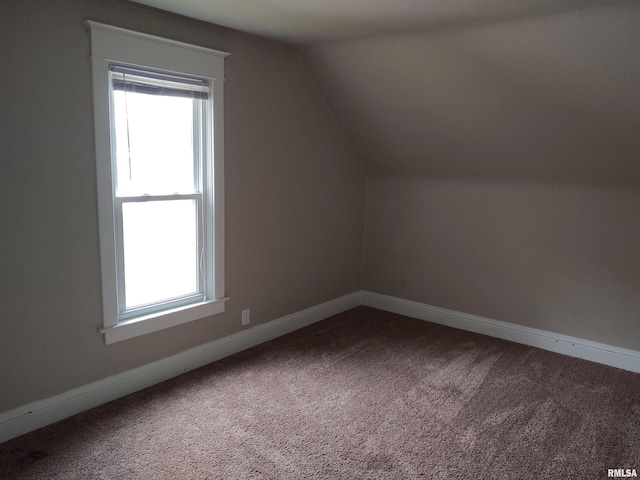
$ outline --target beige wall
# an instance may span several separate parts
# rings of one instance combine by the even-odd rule
[[[439,28],[339,42],[306,48],[303,56],[363,162],[368,175],[364,279],[365,289],[442,307],[637,350],[640,339],[640,2],[611,2],[607,8],[591,8],[585,1],[581,10],[509,21],[451,21]]]
[[[240,309],[251,308],[253,326],[360,289],[365,176],[295,51],[241,34],[119,2],[103,0],[32,0],[4,2],[0,19],[0,57],[2,64],[0,105],[0,412],[148,363],[240,330]],[[89,51],[89,37],[83,22],[86,18],[227,51],[225,96],[226,132],[226,288],[229,298],[227,313],[105,347],[98,329],[102,324]]]
[[[640,190],[628,188],[602,188],[583,186],[374,178],[368,181],[364,289],[486,317],[636,350],[640,342],[640,254]]]
[[[640,115],[640,2],[615,5],[507,22],[480,23],[432,31],[412,32],[333,43],[305,49],[304,58],[362,161],[369,176],[394,176],[555,183],[640,184],[640,137],[637,131]]]

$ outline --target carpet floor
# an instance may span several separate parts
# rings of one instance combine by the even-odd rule
[[[640,375],[521,345],[368,308],[359,307],[290,334],[0,445],[0,478],[7,479],[405,479],[605,479],[610,468],[634,468],[640,472]]]

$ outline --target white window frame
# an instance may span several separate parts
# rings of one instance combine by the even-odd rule
[[[137,32],[88,20],[91,33],[91,53],[93,85],[97,186],[103,310],[103,332],[106,345],[224,312],[225,306],[224,265],[224,149],[223,106],[224,60],[228,53]],[[119,312],[117,270],[118,255],[116,238],[117,230],[114,183],[113,179],[114,171],[115,139],[111,127],[111,91],[109,68],[114,64],[202,78],[208,80],[214,108],[209,117],[211,126],[207,131],[212,158],[207,159],[209,172],[206,181],[211,182],[212,194],[205,224],[207,238],[213,242],[213,253],[206,261],[212,281],[201,301],[137,317],[122,319]]]

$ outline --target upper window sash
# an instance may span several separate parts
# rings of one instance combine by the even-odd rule
[[[113,89],[145,94],[184,97],[196,99],[209,99],[209,83],[204,79],[173,75],[162,72],[145,71],[113,64],[110,68],[110,75]]]
[[[111,81],[110,90],[112,125],[115,147],[112,152],[115,172],[113,179],[116,196],[129,196],[155,194],[194,193],[204,191],[202,183],[203,163],[211,155],[207,132],[210,122],[207,116],[212,106],[209,91],[209,80],[130,68],[112,64],[109,68]]]
[[[201,199],[203,195],[202,193],[189,193],[185,194],[175,193],[177,194],[157,195],[144,195],[118,196],[114,198],[115,203],[118,204],[130,202],[142,202],[159,201],[166,200]]]

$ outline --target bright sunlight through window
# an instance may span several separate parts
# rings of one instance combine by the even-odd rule
[[[204,171],[203,156],[208,155],[207,146],[203,143],[209,85],[202,80],[112,66],[111,71],[113,107],[112,121],[115,138],[115,172],[116,214],[121,220],[118,224],[120,299],[119,306],[122,317],[165,303],[201,300],[207,280],[199,261],[209,255],[204,237],[203,196],[207,189],[201,180]]]
[[[194,110],[199,109],[193,104],[201,101],[188,98],[122,91],[114,91],[114,127],[116,142],[117,197],[137,196],[136,201],[152,195],[193,194],[200,190],[195,173],[200,169],[199,162],[194,159]],[[198,261],[203,252],[198,249],[201,228],[198,219],[198,205],[195,199],[175,200],[164,199],[159,201],[127,202],[122,204],[122,234],[124,290],[124,311],[137,307],[197,294],[200,275]]]
[[[109,344],[211,316],[224,312],[224,127],[223,96],[225,52],[89,21],[91,32],[97,183],[102,285],[104,340]]]

